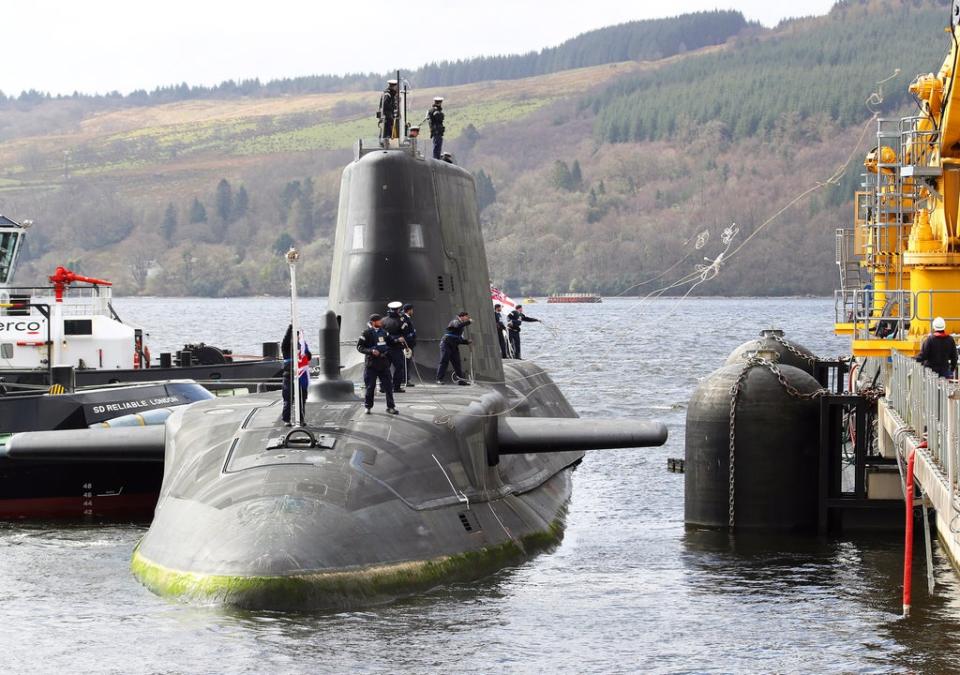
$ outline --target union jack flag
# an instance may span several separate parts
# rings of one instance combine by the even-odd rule
[[[303,336],[303,332],[298,330],[299,345],[298,346],[298,377],[303,377],[309,370],[310,358],[305,354],[310,350]]]
[[[491,299],[494,304],[500,304],[507,308],[513,309],[516,305],[516,302],[500,290],[491,284],[490,288],[491,294]]]

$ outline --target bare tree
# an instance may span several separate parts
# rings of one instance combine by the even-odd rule
[[[138,252],[129,266],[131,275],[136,285],[138,293],[142,292],[145,288],[150,269],[151,269],[155,261]]]

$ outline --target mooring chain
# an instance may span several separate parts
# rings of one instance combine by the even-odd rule
[[[781,336],[774,334],[770,334],[768,337],[782,345],[786,350],[798,357],[812,364],[818,363],[818,358],[809,354],[804,353],[798,349],[792,344]]]
[[[735,525],[735,454],[736,432],[736,406],[739,394],[750,370],[755,367],[762,367],[768,369],[777,379],[788,395],[801,400],[811,400],[819,398],[830,393],[828,389],[821,388],[809,393],[803,393],[788,382],[779,368],[771,361],[755,356],[746,358],[743,368],[730,388],[729,437],[728,476],[728,526],[732,529]]]
[[[755,357],[747,357],[742,370],[730,388],[729,435],[728,480],[728,526],[732,529],[735,525],[735,450],[736,428],[736,406],[739,392],[751,368],[761,363],[762,359]]]

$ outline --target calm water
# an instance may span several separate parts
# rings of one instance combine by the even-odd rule
[[[682,457],[685,404],[698,379],[718,367],[729,351],[765,327],[775,326],[823,356],[844,353],[844,341],[831,335],[832,301],[820,299],[692,299],[639,305],[626,299],[597,305],[531,305],[527,310],[547,323],[524,328],[524,352],[547,367],[583,416],[625,414],[662,419],[672,434],[665,448],[592,453],[576,471],[565,540],[558,549],[479,583],[438,588],[427,595],[364,611],[322,616],[240,612],[170,603],[145,591],[127,571],[131,550],[144,531],[143,525],[52,527],[0,524],[0,672],[216,673],[411,672],[645,672],[666,671],[943,672],[960,670],[960,588],[945,558],[937,552],[938,595],[928,597],[918,557],[912,619],[900,621],[901,542],[896,535],[869,539],[747,539],[684,531],[682,476],[665,471],[667,457]],[[258,353],[261,341],[281,338],[288,304],[279,299],[200,300],[172,299],[119,299],[116,304],[121,315],[150,329],[153,354],[181,346],[184,337],[232,347],[239,353]],[[310,334],[316,334],[325,300],[308,298],[301,307]]]

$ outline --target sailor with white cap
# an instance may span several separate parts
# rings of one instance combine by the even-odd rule
[[[406,361],[404,353],[406,342],[404,335],[404,318],[400,311],[403,305],[400,301],[393,301],[387,304],[388,311],[386,316],[383,320],[382,326],[391,340],[388,354],[392,367],[392,385],[394,393],[402,393],[406,379]]]
[[[433,105],[426,115],[429,122],[431,137],[433,140],[433,155],[434,159],[441,159],[442,153],[443,136],[445,131],[444,122],[444,114],[442,107],[443,97],[437,97],[433,98]]]

